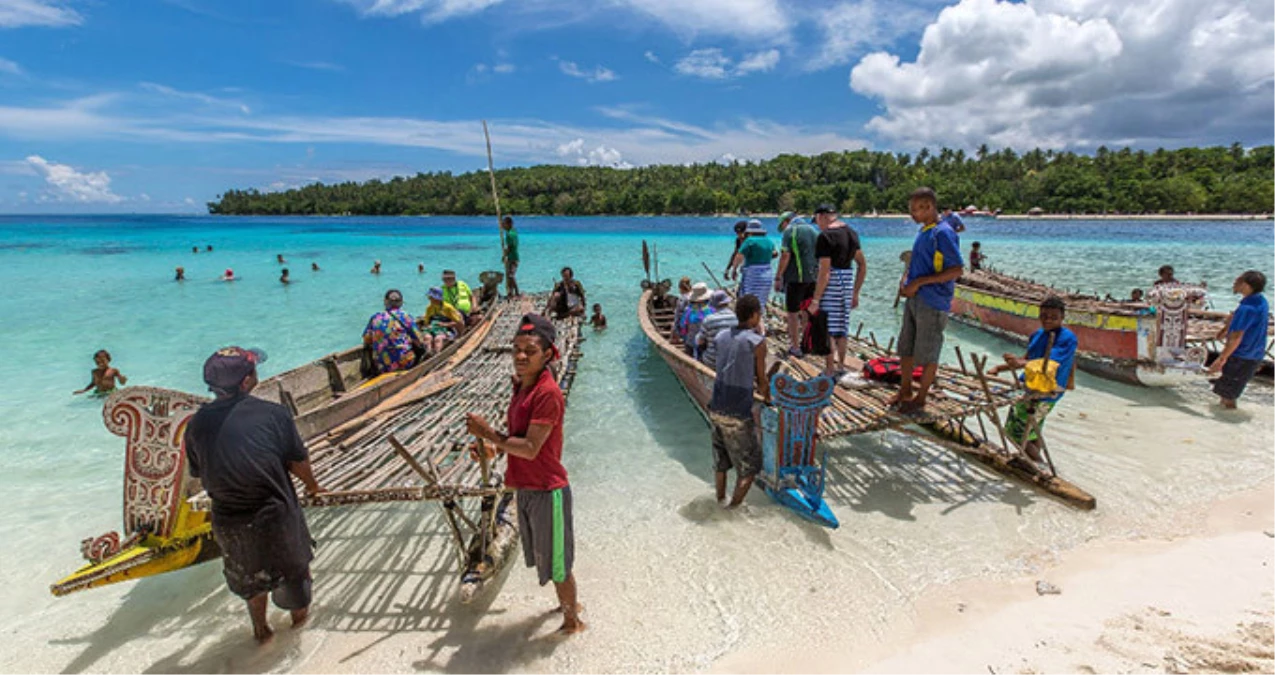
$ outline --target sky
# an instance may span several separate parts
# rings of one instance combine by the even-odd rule
[[[1098,146],[1143,148],[1272,143],[1275,136],[1275,3],[1263,0],[710,0],[0,0],[0,213],[205,212],[207,201],[229,188],[285,189],[318,181],[329,183],[435,171],[463,172],[486,168],[482,120],[489,122],[496,166],[557,164],[629,167],[660,163],[725,162],[863,148],[911,153],[924,147],[1096,150]]]

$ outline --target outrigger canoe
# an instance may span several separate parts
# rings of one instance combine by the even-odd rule
[[[208,398],[159,388],[133,386],[116,391],[104,401],[103,418],[109,431],[126,439],[123,533],[111,532],[81,541],[81,552],[88,564],[50,586],[56,596],[176,570],[220,557],[221,553],[212,536],[209,512],[191,503],[199,482],[189,476],[181,441],[187,420]],[[481,321],[435,355],[409,369],[365,378],[360,373],[361,346],[336,353],[261,381],[252,395],[282,404],[292,412],[302,438],[307,443],[382,406],[416,387],[430,383],[421,381],[451,362],[474,339],[486,334],[494,313],[489,310]]]
[[[952,307],[952,318],[1011,341],[1024,343],[1039,326],[1038,308],[1041,301],[1052,294],[1061,297],[1067,304],[1065,323],[1078,337],[1077,364],[1082,370],[1111,379],[1149,386],[1171,386],[1203,379],[1205,367],[1222,348],[1215,337],[1227,315],[1194,307],[1206,295],[1203,287],[1185,284],[1155,286],[1148,294],[1149,304],[1108,301],[1089,295],[1055,289],[1035,282],[985,269],[967,273],[957,281]],[[1269,378],[1272,372],[1271,347],[1275,343],[1269,340],[1264,375]],[[1268,328],[1268,335],[1275,335],[1275,320]]]
[[[975,461],[990,470],[1034,488],[1070,506],[1084,510],[1096,508],[1096,497],[1058,475],[1046,445],[1047,471],[1026,460],[1019,439],[1009,438],[1004,432],[1000,410],[1033,396],[1020,388],[1016,380],[987,376],[984,358],[957,352],[961,367],[941,366],[925,412],[904,415],[889,408],[885,402],[898,387],[876,383],[852,389],[820,376],[822,366],[812,357],[773,359],[770,369],[773,407],[761,411],[763,470],[757,479],[771,497],[804,518],[834,528],[838,521],[823,499],[827,454],[819,443],[838,436],[890,429],[913,435]],[[648,279],[636,307],[640,326],[699,412],[706,417],[716,373],[686,352],[673,329],[676,298],[668,294],[671,284],[668,280],[653,282]],[[847,365],[857,369],[865,359],[892,356],[891,345],[882,347],[871,334],[861,339],[862,326],[848,341]],[[787,352],[781,309],[771,306],[766,333],[772,356]]]

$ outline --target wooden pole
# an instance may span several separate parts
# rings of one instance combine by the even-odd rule
[[[498,224],[498,231],[501,243],[502,257],[502,262],[507,255],[507,246],[504,229],[502,223],[502,215],[497,188],[491,144],[487,123],[484,119],[482,123],[485,138],[489,172],[491,186]]]
[[[718,289],[725,290],[725,288],[718,279],[705,262],[701,261],[701,265],[714,283]]]

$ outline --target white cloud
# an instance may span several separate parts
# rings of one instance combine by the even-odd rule
[[[621,4],[640,14],[653,18],[685,37],[693,37],[698,34],[726,35],[769,40],[786,33],[791,25],[790,17],[779,0],[613,0],[612,4]]]
[[[652,51],[649,50],[644,52],[643,57],[649,62],[655,64],[660,64],[661,62],[659,56]]]
[[[17,63],[8,59],[0,58],[0,74],[21,75],[23,71]]]
[[[37,155],[33,155],[26,158],[27,163],[44,178],[48,186],[48,196],[59,201],[70,201],[84,203],[107,203],[111,204],[120,202],[124,199],[110,191],[111,178],[104,171],[84,173],[79,172],[69,165],[52,163]]]
[[[590,83],[609,82],[619,78],[612,70],[599,65],[591,69],[582,69],[575,62],[563,60],[558,62],[561,71],[565,74],[572,77],[583,79]]]
[[[345,72],[346,68],[339,64],[323,61],[286,61],[287,64],[295,67],[312,70],[331,72]]]
[[[696,49],[677,62],[674,68],[677,73],[684,75],[712,79],[724,79],[728,77],[728,70],[733,63],[719,48]]]
[[[147,82],[142,82],[138,86],[144,90],[168,97],[190,100],[199,102],[209,106],[234,108],[246,115],[251,113],[250,107],[241,101],[218,98],[202,93],[181,91],[165,85]]]
[[[13,28],[25,26],[41,26],[52,27],[82,24],[83,18],[78,13],[59,2],[51,2],[47,0],[3,0],[0,4],[0,28]]]
[[[344,0],[366,16],[392,17],[412,13],[420,13],[423,21],[427,23],[438,23],[454,18],[463,17],[479,13],[492,6],[499,4],[504,0]]]
[[[497,63],[492,68],[492,72],[499,74],[510,74],[516,71],[516,65],[509,63]]]
[[[758,72],[767,72],[774,69],[781,57],[778,49],[763,50],[748,55],[737,64],[719,48],[707,48],[694,50],[675,64],[674,71],[683,75],[708,79],[724,79],[743,76]]]
[[[768,72],[774,69],[780,59],[780,52],[776,49],[770,49],[751,54],[741,60],[736,68],[737,75],[744,75],[756,72]]]
[[[915,62],[902,62],[897,55],[878,52],[863,57],[851,72],[850,85],[855,92],[881,100],[885,112],[870,121],[867,128],[897,143],[914,146],[925,144],[1064,147],[1136,144],[1200,144],[1269,139],[1275,134],[1275,6],[1241,0],[1127,0],[1118,4],[1088,0],[1029,0],[1024,3],[967,0],[946,9],[925,30]]]
[[[572,160],[579,166],[602,166],[623,169],[633,168],[633,165],[623,160],[623,155],[618,149],[600,145],[588,151],[583,138],[577,138],[569,142],[559,145],[556,150],[556,154],[560,157]]]
[[[813,44],[815,55],[804,65],[807,71],[816,71],[846,64],[866,49],[887,46],[901,36],[929,22],[932,13],[907,3],[887,0],[852,0],[812,11],[809,17],[822,33],[822,38]]]

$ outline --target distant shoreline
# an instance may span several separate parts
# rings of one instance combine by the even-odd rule
[[[1127,220],[1156,221],[1251,221],[1272,220],[1274,216],[1270,214],[1131,214],[1127,215],[1101,214],[1080,215],[1076,214],[1000,214],[995,216],[961,216],[967,219],[989,218],[999,220],[1035,220],[1046,221],[1069,220],[1108,220],[1112,221]],[[841,214],[845,218],[872,220],[877,219],[910,219],[910,215],[905,213],[880,213],[876,214]],[[778,213],[760,213],[742,217],[735,214],[713,214],[714,217],[766,218],[778,218]]]

